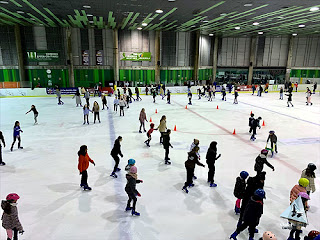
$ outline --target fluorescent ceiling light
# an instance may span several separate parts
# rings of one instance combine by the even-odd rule
[[[208,23],[210,21],[206,20],[204,21],[202,22],[204,23]]]
[[[92,17],[94,15],[91,14],[87,14],[87,17]]]
[[[314,12],[312,11],[318,11],[319,9],[319,7],[311,7],[313,8],[310,8],[310,11]]]
[[[163,13],[163,10],[159,9],[158,8],[155,12],[160,14]]]
[[[17,11],[17,13],[21,14],[25,14],[24,13],[23,11]]]
[[[297,36],[298,34],[297,33],[293,33],[292,36]]]
[[[259,35],[262,35],[264,33],[262,32],[258,32]]]
[[[8,4],[8,2],[6,1],[0,1],[0,3],[4,4]]]
[[[301,28],[305,27],[305,25],[304,24],[300,24],[300,25],[297,26]]]
[[[175,2],[175,0],[167,0],[170,2]]]
[[[249,7],[253,5],[254,4],[249,3],[248,4],[244,4],[245,7]]]
[[[239,30],[241,28],[239,27],[235,27],[236,30]]]
[[[95,22],[93,21],[89,21],[89,23],[93,24]]]
[[[140,25],[145,26],[149,25],[147,24],[149,23],[143,23]]]
[[[214,36],[214,34],[209,34],[209,36]]]
[[[91,9],[90,8],[92,7],[89,5],[84,5],[83,8]]]
[[[142,27],[138,27],[137,30],[142,30]]]
[[[280,16],[276,18],[282,19],[285,17]]]
[[[220,16],[228,15],[226,13],[221,13]]]
[[[255,26],[259,25],[259,22],[254,22],[253,25]]]

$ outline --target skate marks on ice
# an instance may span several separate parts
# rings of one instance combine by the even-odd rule
[[[288,139],[280,139],[279,143],[280,142],[286,145],[294,145],[311,144],[320,144],[320,137],[316,137],[312,138],[304,138]]]

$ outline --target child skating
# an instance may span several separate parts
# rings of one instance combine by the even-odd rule
[[[252,135],[250,139],[250,140],[255,141],[256,137],[255,139],[256,131],[256,130],[258,126],[260,130],[261,129],[260,122],[260,120],[263,118],[259,117],[256,119],[255,118],[253,122],[252,123],[251,130],[252,128]]]
[[[20,132],[23,132],[20,127],[20,125],[19,121],[16,121],[14,127],[13,138],[13,142],[11,146],[10,150],[13,151],[13,147],[16,141],[17,139],[18,141],[18,149],[23,149],[23,147],[21,145],[21,139]]]
[[[171,101],[171,93],[168,89],[167,94],[167,104],[171,104],[170,99]]]
[[[152,89],[153,103],[155,103],[156,98],[156,94],[157,94],[155,89]]]
[[[97,117],[100,124],[101,123],[100,118],[99,112],[100,110],[99,104],[95,101],[93,105],[92,111],[94,114],[94,125]]]
[[[82,145],[80,148],[80,150],[78,152],[79,159],[78,160],[78,169],[80,173],[81,177],[81,181],[80,186],[81,188],[82,186],[83,190],[92,190],[91,187],[89,187],[87,182],[88,176],[87,170],[89,166],[89,162],[93,164],[95,167],[95,162],[90,158],[87,152],[87,147],[86,145]]]
[[[119,103],[120,109],[120,117],[122,113],[122,116],[124,116],[124,108],[126,105],[126,103],[124,99],[123,100],[123,96],[121,96],[120,99]]]
[[[7,240],[18,240],[18,233],[22,235],[24,232],[23,228],[20,222],[18,215],[17,204],[17,200],[20,198],[18,194],[14,193],[11,193],[7,195],[6,200],[2,200],[1,205],[2,210],[3,208],[2,221],[2,225],[4,229],[6,229],[7,236]]]
[[[234,209],[236,214],[238,214],[240,213],[241,201],[244,197],[245,190],[246,186],[246,179],[249,175],[248,172],[244,171],[242,171],[238,177],[237,176],[236,181],[234,189],[234,195],[237,199],[235,205],[235,209]]]
[[[262,172],[263,170],[264,164],[265,164],[274,171],[275,171],[275,169],[267,160],[268,150],[264,149],[262,149],[260,154],[256,157],[255,162],[254,169],[257,173],[258,174]]]
[[[288,96],[287,105],[287,107],[290,107],[289,104],[293,107],[294,107],[292,103],[292,94],[290,91],[289,93],[284,95]]]
[[[283,87],[281,87],[279,92],[280,94],[280,98],[278,99],[283,100]]]
[[[188,89],[188,94],[187,94],[189,101],[189,103],[187,104],[192,105],[192,93],[190,89]]]
[[[121,159],[117,156],[120,155],[122,158],[123,156],[123,155],[121,151],[121,147],[120,142],[122,141],[122,137],[120,136],[115,140],[113,148],[110,155],[112,156],[115,162],[115,165],[113,170],[110,176],[117,178],[116,172],[120,171],[122,169],[118,168],[118,167],[120,160]]]
[[[238,99],[237,101],[238,93],[238,92],[235,88],[234,95],[234,100],[233,104],[238,104]]]
[[[253,129],[252,128],[253,122],[255,119],[254,120],[254,115],[255,114],[251,113],[249,119],[249,124],[250,130],[249,128],[249,133],[251,133]]]
[[[168,160],[170,160],[169,155],[169,147],[173,148],[173,147],[170,142],[170,137],[171,131],[170,129],[166,129],[168,130],[164,133],[163,134],[163,147],[165,150],[165,164],[169,165],[172,163]]]
[[[308,104],[312,105],[311,99],[312,93],[310,89],[308,87],[307,89],[307,93],[306,91],[307,96],[307,100],[306,105],[310,105]]]
[[[114,103],[114,111],[117,112],[117,108],[119,104],[119,98],[118,100],[117,96],[115,96]]]
[[[84,96],[84,97],[86,100],[87,105],[89,108],[90,104],[89,102],[90,98],[90,93],[87,88]]]
[[[223,100],[226,101],[226,90],[223,85],[221,92],[222,96],[222,102]]]
[[[109,108],[107,104],[107,99],[105,95],[103,94],[101,94],[102,104],[103,107],[102,110],[106,109],[105,108],[104,109],[105,105],[108,110]]]
[[[87,121],[88,126],[89,124],[89,119],[88,121],[89,117],[89,112],[92,112],[89,108],[87,104],[85,104],[83,108],[84,121],[83,124],[83,126],[86,122]]]
[[[61,91],[59,87],[57,85],[56,88],[56,93],[58,100],[58,105],[63,105],[64,103],[65,102],[61,101]]]
[[[210,187],[217,187],[217,185],[215,182],[214,184],[215,166],[215,161],[221,157],[221,155],[220,153],[217,157],[217,142],[215,141],[213,141],[211,142],[206,155],[206,162],[208,166],[209,171],[208,172],[208,177],[207,182],[210,183]]]
[[[127,204],[125,211],[130,211],[131,209],[131,214],[136,216],[140,216],[140,212],[136,212],[136,208],[137,196],[141,197],[141,194],[137,191],[136,186],[137,183],[143,183],[143,181],[138,179],[137,173],[137,169],[135,165],[135,161],[134,159],[130,159],[129,161],[131,166],[127,174],[126,175],[127,183],[125,189],[125,190],[128,195],[128,199]],[[131,205],[131,201],[133,201],[133,204],[131,208]],[[132,161],[130,163],[130,160],[134,160]]]
[[[271,144],[271,148],[272,158],[274,154],[274,150],[277,154],[278,153],[277,148],[277,136],[275,135],[275,131],[271,130],[270,132],[269,130],[269,135],[267,141],[267,145],[270,139]],[[267,147],[266,148],[267,150]]]
[[[150,129],[148,130],[147,135],[148,139],[143,143],[146,143],[147,146],[150,147],[150,142],[152,138],[151,137],[152,132],[155,130],[156,130],[158,129],[154,129],[154,123],[151,123],[150,125]]]
[[[1,130],[0,132],[0,166],[4,166],[5,164],[5,162],[3,162],[2,157],[2,145],[3,143],[3,147],[4,147],[6,146],[4,137]],[[1,141],[2,143],[1,145]]]
[[[35,125],[38,124],[37,119],[38,115],[38,111],[36,109],[35,105],[31,105],[31,109],[27,112],[25,113],[27,114],[32,111],[33,111],[34,115],[34,120],[35,122],[34,123]]]

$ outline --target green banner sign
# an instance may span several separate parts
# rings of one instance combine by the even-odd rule
[[[28,51],[27,53],[28,61],[33,62],[52,62],[59,61],[59,52],[43,50],[38,50],[36,51]]]
[[[123,61],[151,61],[151,52],[121,52],[120,55],[120,60]]]

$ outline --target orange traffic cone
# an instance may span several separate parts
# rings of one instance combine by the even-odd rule
[[[250,114],[251,116],[252,112],[252,110]]]
[[[156,108],[155,113],[158,113]]]
[[[233,135],[236,135],[235,129],[234,128]]]
[[[219,109],[218,104],[216,109]]]
[[[187,105],[186,104],[185,109],[187,109]]]
[[[176,126],[175,124],[174,131],[177,131]]]
[[[148,122],[152,122],[152,118],[150,116],[150,121]]]
[[[262,126],[265,126],[265,123],[264,120]]]

